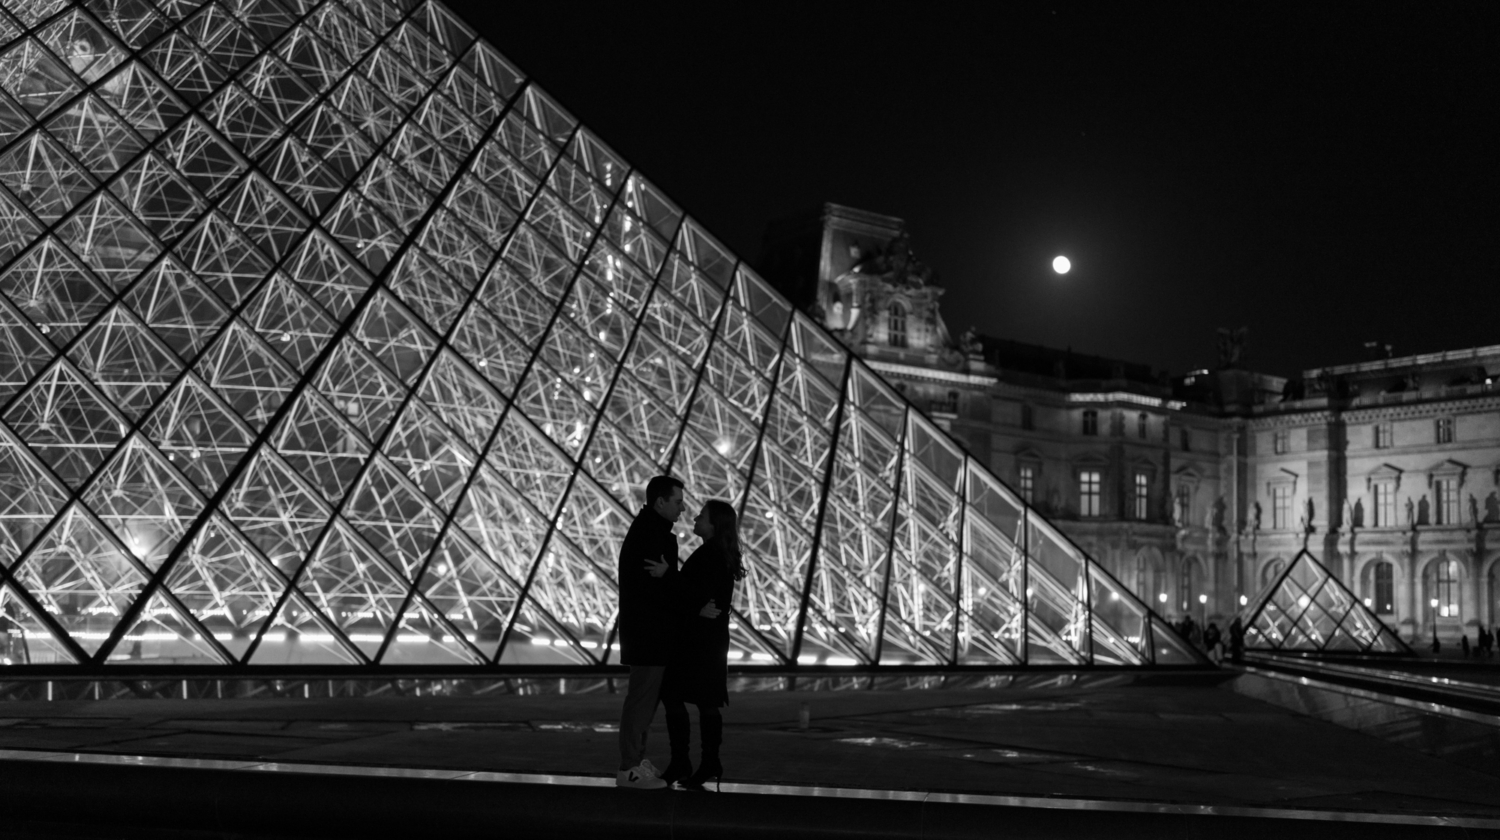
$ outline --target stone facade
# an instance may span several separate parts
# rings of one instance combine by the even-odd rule
[[[1304,545],[1407,640],[1435,633],[1453,640],[1463,628],[1500,622],[1500,539],[1486,539],[1500,522],[1500,346],[1310,370],[1290,380],[1240,369],[1243,334],[1221,333],[1218,369],[1173,377],[1138,364],[971,334],[953,337],[940,314],[937,277],[915,257],[902,220],[829,204],[819,213],[771,226],[760,270],[861,355],[1092,556],[1164,615],[1222,623],[1264,588]]]

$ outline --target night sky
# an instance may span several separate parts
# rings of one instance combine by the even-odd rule
[[[948,327],[1151,364],[1175,373],[1214,365],[1216,327],[1249,327],[1246,366],[1286,376],[1308,367],[1366,360],[1365,341],[1393,344],[1396,356],[1500,343],[1500,3],[1200,4],[1185,6],[1126,2],[891,5],[887,3],[509,3],[452,1],[448,4],[579,119],[744,259],[756,261],[766,223],[834,202],[905,218],[918,256],[939,272]],[[1070,256],[1075,270],[1061,278],[1049,269],[1054,254]]]

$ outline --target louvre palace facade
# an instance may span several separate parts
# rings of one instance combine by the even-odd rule
[[[973,408],[942,412],[893,386],[884,361],[857,353],[769,284],[436,0],[0,0],[0,635],[3,667],[125,673],[160,667],[283,674],[288,669],[493,673],[540,667],[588,669],[616,664],[614,558],[649,477],[666,471],[686,481],[690,504],[721,497],[739,508],[750,574],[734,604],[730,661],[736,669],[1193,666],[1205,662],[1139,598],[992,470],[988,451],[969,453],[957,441]]]
[[[1500,528],[1500,346],[1312,369],[1291,380],[1248,371],[1239,363],[1243,337],[1221,333],[1218,367],[1173,378],[1142,365],[972,334],[953,336],[943,321],[933,270],[916,259],[902,219],[828,204],[819,213],[772,224],[759,265],[767,277],[844,342],[1095,559],[1164,615],[1224,623],[1272,587],[1304,548],[1404,640],[1435,633],[1451,642],[1463,631],[1500,622],[1500,547],[1487,536]]]

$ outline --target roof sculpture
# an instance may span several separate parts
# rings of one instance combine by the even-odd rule
[[[1249,650],[1373,654],[1412,654],[1410,648],[1363,603],[1357,598],[1310,553],[1304,548],[1272,584],[1240,613],[1245,629],[1245,647]]]
[[[1142,604],[870,370],[766,284],[439,3],[410,0],[0,0],[0,609],[11,663],[487,666],[609,663],[614,649],[613,557],[646,479],[664,469],[686,480],[693,502],[717,496],[739,506],[751,572],[737,610],[731,656],[746,664],[959,665],[1196,663],[1203,661]]]

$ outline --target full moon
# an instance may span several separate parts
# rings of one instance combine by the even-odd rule
[[[1071,262],[1066,256],[1057,256],[1052,262],[1052,268],[1058,274],[1067,274],[1071,268]]]

